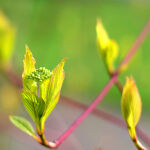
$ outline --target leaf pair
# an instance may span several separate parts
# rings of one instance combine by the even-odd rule
[[[114,72],[115,66],[114,68],[114,63],[118,55],[118,47],[117,43],[113,40],[110,40],[106,31],[103,25],[99,19],[97,22],[96,30],[97,34],[97,40],[99,52],[109,72]]]
[[[38,69],[35,68],[35,61],[28,47],[26,47],[26,53],[24,59],[24,71],[22,75],[23,83],[23,89],[21,95],[23,103],[27,111],[35,123],[37,128],[38,134],[42,134],[44,131],[44,125],[46,120],[55,107],[59,99],[60,93],[64,78],[64,73],[63,66],[64,68],[65,59],[61,61],[61,63],[51,72],[45,68],[42,67]]]

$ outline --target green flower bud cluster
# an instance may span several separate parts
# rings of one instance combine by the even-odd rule
[[[39,67],[41,68],[37,69],[28,75],[27,74],[26,79],[31,79],[39,83],[42,82],[47,79],[50,78],[51,74],[52,76],[52,72],[51,72],[47,69],[44,67]]]

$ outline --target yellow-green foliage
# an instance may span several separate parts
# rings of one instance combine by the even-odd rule
[[[24,59],[24,71],[22,75],[23,80],[23,84],[22,99],[25,107],[31,117],[34,121],[39,132],[40,130],[44,131],[44,124],[47,118],[53,110],[55,107],[59,99],[60,93],[64,78],[64,73],[63,66],[64,68],[65,59],[61,61],[61,62],[52,72],[44,67],[41,67],[38,69],[35,68],[35,60],[33,57],[31,52],[27,46],[26,47],[26,53]]]
[[[35,68],[35,60],[33,57],[31,52],[27,46],[26,47],[26,53],[23,61],[24,63],[24,70],[22,74],[23,85],[23,89],[21,93],[21,97],[24,105],[28,113],[34,122],[35,123],[38,134],[40,135],[44,132],[44,128],[45,122],[48,117],[55,107],[58,102],[60,95],[60,93],[64,78],[64,70],[63,70],[65,62],[65,59],[61,61],[58,65],[52,72],[44,67],[41,67],[38,69]],[[10,118],[14,125],[18,127],[27,133],[31,133],[28,127],[29,127],[27,121],[24,121],[25,119],[24,120],[14,116]]]
[[[12,55],[13,45],[14,47],[15,35],[15,31],[14,27],[10,24],[9,20],[5,17],[3,13],[0,10],[0,65],[7,65],[5,64],[9,63],[10,59]]]
[[[142,107],[141,99],[137,88],[135,82],[132,77],[126,79],[126,83],[123,89],[122,97],[121,102],[121,107],[123,116],[127,124],[131,138],[135,138],[136,134],[135,129],[136,126],[139,121],[141,115]]]
[[[118,55],[118,47],[117,43],[113,40],[109,39],[109,37],[101,21],[99,20],[98,19],[96,28],[97,36],[97,40],[99,52],[101,56],[102,57],[104,62],[106,65],[109,72],[113,72],[115,68],[114,65],[114,63]]]
[[[30,74],[31,72],[35,71],[35,63],[36,63],[34,58],[33,57],[31,52],[28,47],[27,45],[26,47],[26,53],[24,57],[23,64],[24,62],[24,71],[22,75],[23,78],[25,78],[25,76]]]

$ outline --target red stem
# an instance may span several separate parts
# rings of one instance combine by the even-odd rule
[[[107,121],[122,128],[127,129],[127,128],[126,124],[124,120],[114,115],[107,112],[101,111],[103,110],[97,109],[95,108],[92,113],[96,116],[102,118],[102,119]],[[80,109],[86,109],[89,107],[85,104],[81,103],[76,100],[69,98],[65,96],[61,96],[62,100],[60,102],[65,105],[65,104],[70,105],[73,107]],[[137,134],[143,141],[144,142],[148,145],[150,146],[150,137],[147,135],[145,133],[139,126],[135,129],[137,130]]]
[[[127,129],[125,121],[116,116],[109,113],[103,111],[99,109],[94,109],[92,113],[98,117],[99,117],[107,121],[119,126],[120,127]],[[88,106],[82,103],[77,101],[77,100],[72,99],[65,96],[61,95],[62,101],[61,99],[60,103],[70,105],[76,108],[80,109],[84,110],[82,109],[87,109],[88,107]],[[13,70],[9,69],[10,70],[5,71],[6,75],[11,82],[15,85],[20,88],[22,88],[22,82],[18,75],[13,72]],[[150,146],[150,137],[147,135],[145,133],[140,127],[137,127],[137,133],[140,138],[148,145]],[[120,84],[119,87],[118,87],[120,90],[121,91],[122,87]],[[117,79],[116,83],[118,81]],[[119,82],[117,83],[121,84]],[[120,86],[121,88],[119,88]]]
[[[150,21],[149,19],[147,23],[140,34],[137,38],[130,50],[129,50],[127,54],[119,66],[117,70],[117,71],[121,71],[120,70],[124,65],[125,67],[137,51],[140,46],[144,40],[146,36],[147,36],[150,31]]]
[[[97,105],[103,98],[107,93],[109,90],[117,80],[117,77],[119,73],[122,66],[127,65],[127,64],[133,56],[137,49],[143,41],[144,39],[147,35],[150,29],[150,19],[147,24],[144,28],[141,33],[138,37],[134,44],[131,48],[131,49],[128,53],[125,58],[120,65],[113,76],[112,77],[106,86],[100,94],[93,102],[85,111],[70,127],[67,131],[62,134],[57,140],[53,142],[49,142],[49,143],[48,147],[53,148],[55,148],[59,146],[74,130],[87,116],[88,114],[92,112]],[[116,117],[112,115],[106,113],[102,114],[103,113],[97,110],[98,111],[94,113],[100,114],[106,119],[110,121],[123,127],[125,127],[125,123],[123,121]],[[6,70],[5,70],[10,79],[16,84],[20,87],[22,87],[22,84],[20,79],[18,78],[12,79],[12,76],[15,77],[14,74],[10,74],[10,71]],[[142,139],[149,145],[150,145],[150,141],[149,137],[142,132],[138,127],[137,130]],[[112,116],[112,118],[110,117]],[[16,82],[17,81],[19,82]]]
[[[117,78],[117,75],[114,75],[106,86],[99,95],[83,113],[84,114],[81,114],[75,122],[70,126],[69,130],[68,130],[65,132],[55,141],[56,145],[57,146],[58,146],[68,137],[81,122],[88,116],[88,114],[92,112],[97,105],[103,98],[107,93],[112,86],[115,82]]]
[[[130,60],[138,49],[141,44],[147,35],[150,29],[150,19],[142,31],[133,45],[129,51],[126,56],[123,60],[119,66],[116,70],[114,75],[112,77],[108,83],[99,95],[93,102],[85,111],[81,116],[79,116],[75,122],[62,134],[57,140],[53,142],[49,142],[49,147],[54,148],[56,148],[69,136],[74,130],[88,115],[88,114],[92,112],[99,102],[101,102],[101,101],[106,94],[116,81],[117,79],[118,73],[120,73],[120,68],[121,70],[122,66],[127,65]]]
[[[105,112],[99,109],[95,108],[92,112],[95,116],[99,117],[107,121],[119,126],[119,127],[126,128],[127,128],[125,121],[116,116],[114,116],[114,115],[107,112]],[[88,107],[87,105],[79,102],[77,100],[71,99],[65,96],[61,96],[62,98],[62,100],[60,102],[65,105],[65,104],[70,105],[76,108],[81,109],[87,109]],[[150,144],[150,140],[149,138],[149,142]],[[140,128],[139,131],[140,133]]]

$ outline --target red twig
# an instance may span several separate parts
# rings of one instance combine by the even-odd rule
[[[99,117],[118,126],[123,128],[127,129],[126,126],[126,125],[125,121],[116,116],[109,113],[103,111],[99,109],[94,109],[92,113],[98,117]],[[80,109],[87,109],[88,107],[88,106],[82,103],[77,101],[77,100],[72,99],[65,96],[61,95],[61,101],[59,101],[63,104],[71,105],[73,107]],[[16,74],[13,72],[14,71],[10,69],[6,71],[5,72],[6,75],[13,84],[20,88],[22,88],[22,81],[20,77]],[[150,137],[146,135],[144,131],[139,127],[137,127],[137,133],[140,138],[148,145],[150,146]],[[117,81],[119,84],[119,89],[122,89],[120,83]]]
[[[146,36],[147,36],[150,31],[150,21],[149,19],[147,23],[140,34],[137,38],[135,42],[131,48],[130,51],[129,50],[126,56],[121,63],[117,70],[118,72],[124,65],[125,67],[136,52],[144,40]]]
[[[114,116],[114,115],[107,112],[105,112],[99,109],[95,108],[92,113],[96,116],[102,118],[102,119],[112,123],[120,127],[128,129],[127,128],[125,121],[116,116]],[[60,102],[65,105],[65,104],[69,105],[78,109],[87,109],[88,107],[88,105],[81,103],[76,100],[69,98],[65,96],[61,96],[61,100]],[[150,138],[149,139],[150,141]]]
[[[98,117],[99,117],[118,126],[123,128],[127,129],[125,121],[116,116],[109,113],[103,111],[99,109],[94,109],[92,113]],[[70,105],[73,107],[80,109],[87,109],[88,107],[89,106],[84,104],[80,102],[79,102],[76,100],[69,98],[65,96],[61,95],[61,99],[60,103]],[[9,69],[9,72],[8,70],[6,71],[5,69],[5,73],[6,75],[13,84],[20,88],[22,88],[22,81],[20,77],[15,73],[14,74],[13,70]],[[150,137],[146,135],[144,131],[139,127],[137,127],[137,133],[140,138],[148,145],[150,146]]]
[[[99,95],[87,109],[82,113],[74,123],[70,126],[69,130],[68,130],[61,135],[55,142],[56,146],[55,144],[56,147],[62,143],[74,130],[87,116],[87,115],[93,111],[93,110],[97,105],[103,98],[107,93],[109,90],[113,85],[117,78],[117,75],[114,75],[109,82],[102,91]]]
[[[142,31],[133,45],[122,62],[116,70],[115,74],[112,77],[108,83],[105,87],[100,94],[93,102],[84,112],[81,116],[79,116],[75,122],[68,128],[68,130],[61,135],[57,140],[53,142],[49,142],[49,147],[54,148],[58,147],[74,130],[87,116],[88,114],[92,112],[97,105],[103,98],[116,81],[117,79],[118,73],[119,73],[121,68],[123,67],[121,66],[127,65],[130,60],[133,56],[141,44],[144,39],[147,35],[150,29],[150,19]]]
[[[118,117],[113,115],[114,114],[107,113],[109,112],[105,112],[99,109],[95,108],[92,113],[96,116],[102,118],[104,120],[109,122],[122,128],[127,129],[127,127],[125,121]],[[73,107],[80,109],[87,109],[88,106],[85,104],[81,103],[76,100],[69,98],[65,96],[61,96],[61,99],[63,100],[59,101],[63,104],[71,105]],[[147,135],[145,133],[138,125],[137,129],[137,133],[138,135],[143,141],[144,142],[149,146],[150,146],[150,137]]]
[[[61,135],[57,140],[53,142],[49,142],[49,143],[48,147],[53,148],[55,148],[59,146],[74,130],[87,116],[90,113],[94,110],[97,105],[103,98],[107,93],[109,90],[117,80],[117,77],[119,73],[122,66],[127,65],[127,64],[133,56],[144,39],[147,35],[150,29],[150,19],[147,24],[144,28],[141,33],[138,37],[134,44],[131,48],[127,55],[118,68],[115,73],[110,80],[103,90],[100,94],[93,102],[85,111],[68,129],[68,130]],[[98,110],[93,111],[98,115],[109,121],[113,123],[117,124],[122,127],[126,127],[124,121],[110,114],[108,114]],[[13,72],[6,70],[5,70],[10,80],[19,87],[22,87],[22,83],[20,78],[16,78],[15,75],[16,74],[10,74]],[[150,145],[150,140],[149,138],[141,129],[137,128],[137,131],[140,137],[149,145]]]

